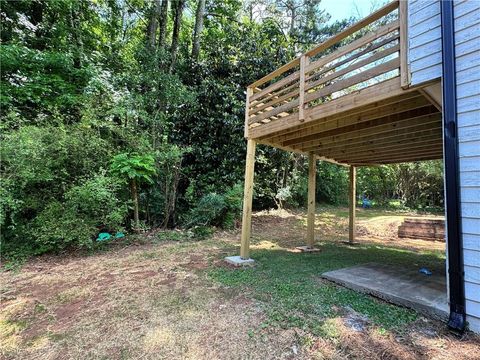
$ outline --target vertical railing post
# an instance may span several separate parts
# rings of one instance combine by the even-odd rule
[[[250,101],[250,97],[251,97],[253,93],[253,89],[251,87],[247,87],[246,94],[246,99],[245,116],[245,120],[244,137],[247,138],[248,138],[249,128],[249,117]]]
[[[298,113],[299,117],[299,121],[304,121],[305,119],[304,113],[305,97],[305,79],[306,75],[305,71],[309,61],[309,57],[305,54],[301,56],[300,61],[300,69],[299,90],[299,111]]]
[[[407,0],[399,0],[399,12],[400,34],[400,75],[401,87],[405,88],[409,87],[410,83],[410,73],[408,63],[408,5]]]

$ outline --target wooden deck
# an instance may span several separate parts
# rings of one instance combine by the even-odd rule
[[[333,162],[358,166],[438,159],[443,157],[441,112],[438,105],[424,89],[409,87],[409,74],[407,62],[407,43],[405,2],[394,1],[311,50],[252,84],[247,89],[247,98],[245,122],[245,137],[259,143],[266,144],[286,150],[308,154]]]

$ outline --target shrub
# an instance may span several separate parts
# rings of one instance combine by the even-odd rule
[[[242,203],[242,197],[243,191],[241,185],[238,184],[227,190],[224,194],[219,194],[214,192],[204,195],[200,200],[196,206],[191,212],[187,223],[187,227],[205,227],[212,226],[224,228],[233,228],[241,213]]]
[[[43,252],[62,249],[72,246],[80,248],[91,248],[95,237],[100,231],[114,231],[119,230],[127,213],[127,206],[118,199],[116,193],[118,185],[114,180],[101,173],[71,188],[65,195],[65,202],[52,201],[35,219],[31,232],[31,236],[39,246],[36,252]]]

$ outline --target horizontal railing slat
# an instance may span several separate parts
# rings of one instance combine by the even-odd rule
[[[373,55],[350,66],[342,69],[320,79],[313,82],[309,82],[305,89],[306,91],[328,82],[341,76],[349,73],[362,67],[379,60],[392,54],[399,51],[400,46],[398,44],[385,50],[378,52]]]
[[[353,76],[337,82],[330,86],[325,87],[313,93],[306,94],[305,101],[309,102],[331,94],[345,89],[354,85],[361,83],[395,69],[399,68],[400,62],[400,58],[396,58],[387,62]]]
[[[399,29],[399,22],[400,21],[396,20],[382,27],[375,31],[369,33],[351,43],[344,46],[338,49],[332,53],[313,62],[308,66],[306,68],[306,72],[309,73],[318,68],[327,64],[332,61],[353,51],[364,46],[369,43],[380,37],[388,34],[398,29]]]
[[[317,77],[336,68],[352,61],[357,58],[375,50],[390,43],[399,39],[399,34],[395,34],[395,35],[387,38],[379,42],[375,43],[370,43],[365,49],[346,58],[333,64],[323,68],[319,71],[314,73],[309,76],[307,76],[307,80]]]
[[[336,93],[343,96],[343,91],[350,93],[366,86],[369,87],[371,78],[382,81],[398,76],[390,72],[400,68],[400,54],[393,59],[394,54],[402,50],[399,44],[400,38],[400,23],[398,19],[364,35],[360,38],[340,47],[328,55],[315,60],[316,56],[360,30],[380,19],[398,8],[400,2],[396,0],[386,5],[374,13],[320,44],[311,50],[291,61],[251,84],[247,90],[247,101],[245,121],[245,137],[249,136],[249,129],[258,133],[259,126],[276,127],[277,122],[284,123],[289,119],[303,120],[302,114],[310,108],[313,110],[321,105],[314,101]],[[310,117],[304,121],[311,121]],[[378,64],[383,59],[384,63]]]

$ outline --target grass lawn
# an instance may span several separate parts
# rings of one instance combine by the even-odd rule
[[[346,234],[347,214],[344,208],[323,207],[318,209],[316,232],[320,253],[305,254],[294,252],[294,247],[303,244],[305,233],[305,217],[303,212],[278,211],[257,213],[254,218],[251,256],[257,261],[254,268],[236,269],[226,265],[223,260],[225,256],[239,253],[239,231],[217,232],[212,239],[201,241],[186,240],[179,232],[155,232],[127,239],[112,245],[105,251],[90,255],[48,256],[32,259],[19,272],[1,272],[2,298],[0,318],[0,357],[7,359],[317,359],[480,359],[480,339],[469,332],[460,338],[448,333],[444,325],[414,312],[334,285],[321,279],[319,275],[326,271],[362,263],[375,262],[396,265],[425,266],[435,271],[444,271],[444,244],[418,240],[410,241],[395,239],[390,230],[381,229],[381,224],[394,224],[403,214],[374,210],[359,211],[360,245],[353,247],[341,244]]]

